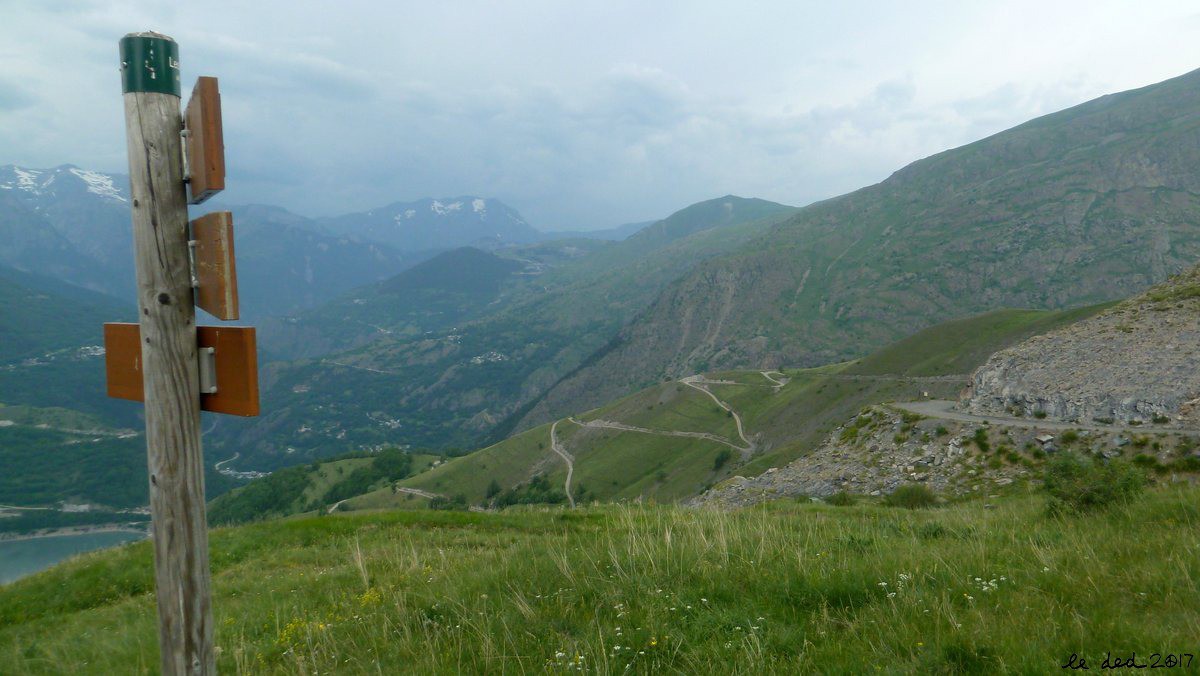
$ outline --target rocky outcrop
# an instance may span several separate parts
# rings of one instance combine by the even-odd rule
[[[1200,323],[1200,268],[1194,269],[1091,318],[1062,329],[1030,339],[1014,347],[997,352],[974,373],[972,384],[959,407],[978,415],[1033,415],[1081,423],[1102,422],[1176,423],[1190,426],[1200,422]]]
[[[923,417],[884,406],[870,407],[838,429],[811,454],[752,478],[734,476],[687,502],[694,507],[738,508],[778,499],[814,498],[822,499],[843,491],[852,495],[885,496],[906,483],[923,484],[940,496],[987,495],[1040,482],[1042,464],[1053,454],[1067,451],[1105,459],[1124,458],[1156,471],[1154,475],[1168,481],[1194,481],[1200,455],[1196,430],[1161,431],[1141,433],[1126,427],[1069,430],[1042,428],[1026,423],[1014,425],[969,422]]]
[[[882,406],[869,408],[837,430],[814,452],[783,467],[769,469],[761,475],[750,478],[735,476],[691,500],[689,504],[730,508],[747,506],[774,499],[799,497],[824,498],[839,492],[875,496],[886,495],[905,483],[919,483],[942,495],[967,494],[993,490],[1026,478],[1030,470],[1015,449],[1035,446],[1032,430],[1018,430],[1015,438],[1012,431],[983,431],[986,447],[999,462],[992,462],[975,440],[976,428],[968,424],[921,418]]]

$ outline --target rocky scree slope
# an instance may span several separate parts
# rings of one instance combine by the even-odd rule
[[[995,353],[973,374],[971,388],[959,407],[976,415],[1035,415],[1082,423],[1174,423],[1191,427],[1200,425],[1200,291],[1200,266],[1091,318]]]
[[[1200,461],[1195,432],[1143,434],[1115,428],[1048,432],[1035,426],[993,425],[922,417],[883,405],[869,407],[832,433],[813,453],[754,477],[734,476],[693,499],[687,504],[732,508],[743,507],[781,498],[826,498],[838,492],[875,496],[888,495],[904,484],[923,484],[940,496],[986,495],[1023,488],[1040,479],[1042,466],[1049,454],[1068,450],[1109,458],[1128,457],[1144,467],[1153,468],[1165,481],[1193,481]]]

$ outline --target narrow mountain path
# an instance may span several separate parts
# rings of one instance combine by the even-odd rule
[[[745,436],[743,424],[740,416],[727,404],[720,399],[703,385],[714,384],[739,384],[731,381],[712,381],[704,379],[701,375],[685,377],[680,380],[681,383],[705,393],[721,408],[731,414],[736,424],[738,433],[745,447],[741,448],[735,446],[742,454],[742,460],[747,461],[755,448],[753,443]]]
[[[420,489],[399,486],[395,486],[395,492],[408,494],[431,500],[438,498],[444,498],[445,496]],[[354,496],[340,500],[332,505],[327,510],[327,514],[332,514],[345,502],[362,496]],[[472,512],[481,512],[488,511],[481,507],[474,505],[470,505],[468,510]]]
[[[756,447],[746,436],[741,418],[732,408],[707,389],[706,385],[743,385],[744,383],[726,380],[710,380],[701,375],[694,375],[681,379],[679,382],[702,392],[708,396],[722,409],[730,414],[734,419],[742,446],[722,436],[710,433],[675,430],[656,430],[603,419],[582,421],[571,415],[565,420],[585,428],[606,429],[655,435],[703,439],[727,446],[739,452],[743,462],[748,461]],[[550,429],[551,449],[562,458],[567,467],[567,473],[564,486],[569,503],[573,509],[576,505],[571,489],[574,467],[574,457],[559,440],[557,436],[557,426],[562,420],[553,422]],[[764,376],[774,384],[776,391],[787,383],[775,380],[764,372]]]
[[[432,500],[439,497],[444,497],[440,495],[419,489],[396,486],[396,492],[409,494]]]
[[[385,370],[345,363],[327,359],[323,359],[322,363],[330,364],[347,368],[356,369],[380,374],[393,375],[402,375],[401,372]]]
[[[240,452],[235,452],[233,456],[222,461],[216,462],[213,467],[215,471],[220,472],[222,466],[236,460],[240,457]]]
[[[962,412],[953,409],[956,402],[948,400],[928,400],[913,402],[896,402],[888,404],[901,410],[928,417],[963,422],[985,423],[1032,429],[1118,431],[1137,433],[1150,433],[1161,432],[1196,436],[1200,436],[1200,430],[1163,426],[1147,425],[1131,426],[1114,424],[1110,425],[1095,423],[1075,423],[1063,421],[995,416],[981,416]]]
[[[859,374],[847,374],[833,373],[824,376],[833,379],[860,381],[882,381],[905,382],[966,382],[971,380],[970,374],[957,374],[937,376],[915,376],[884,374],[877,375]]]
[[[709,440],[742,452],[753,451],[752,447],[742,447],[721,436],[709,433],[671,430],[661,430],[639,427],[618,422],[599,419],[588,421],[580,421],[570,417],[570,420],[583,427],[590,428],[602,428],[656,435],[695,438]]]
[[[761,375],[766,379],[772,383],[777,391],[785,385],[787,381],[786,377],[783,381],[778,380],[771,376],[771,373],[777,373],[782,376],[785,375],[777,371],[760,371]]]
[[[564,485],[565,492],[571,508],[576,506],[571,490],[571,482],[573,474],[574,459],[572,455],[568,453],[563,445],[558,440],[556,432],[557,425],[561,421],[555,421],[552,425],[550,431],[552,450],[560,456],[566,464],[567,468],[567,473]]]

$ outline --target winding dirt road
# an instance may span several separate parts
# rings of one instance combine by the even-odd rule
[[[778,373],[779,375],[784,376],[784,374],[778,371],[760,371],[761,375],[766,379],[772,383],[776,391],[780,390],[786,384],[788,380],[785,376],[783,381],[776,379],[769,374],[774,373]]]
[[[565,447],[560,444],[557,438],[556,429],[560,421],[555,421],[552,425],[550,431],[552,450],[560,456],[566,464],[567,468],[567,473],[564,485],[564,489],[571,508],[576,506],[571,490],[571,483],[574,463],[573,456],[566,451]],[[571,422],[577,422],[573,418]]]
[[[745,436],[743,423],[739,415],[728,405],[717,397],[703,385],[720,384],[739,384],[731,381],[718,381],[706,380],[702,375],[695,375],[680,380],[681,383],[705,393],[721,408],[731,414],[735,421],[739,436],[746,447],[731,446],[742,453],[742,460],[747,461],[756,446]]]
[[[414,488],[395,486],[395,492],[409,494],[431,500],[444,496],[434,493]],[[327,513],[332,514],[345,502],[361,496],[354,496],[341,500],[335,503],[328,508]],[[474,512],[482,512],[487,511],[482,508],[475,505],[470,505],[468,510]]]

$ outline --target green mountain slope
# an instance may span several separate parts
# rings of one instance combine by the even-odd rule
[[[388,295],[383,284],[299,318],[296,326],[313,328],[301,341],[316,347],[354,340],[355,349],[274,366],[264,378],[264,418],[250,421],[223,421],[217,433],[221,443],[242,453],[241,463],[253,468],[275,468],[373,445],[408,444],[425,447],[474,446],[482,436],[497,434],[497,426],[610,340],[624,323],[645,307],[664,286],[702,260],[730,250],[768,229],[795,209],[763,201],[728,197],[694,206],[667,218],[642,240],[641,234],[621,242],[569,241],[544,243],[486,254],[470,254],[475,262],[431,261],[419,271],[422,277],[463,280],[464,268],[499,257],[521,262],[522,267],[496,288],[494,297],[473,295],[467,304],[435,283],[420,306],[408,303],[414,290]]]
[[[400,482],[400,486],[444,497],[464,496],[471,504],[484,504],[498,489],[520,491],[536,477],[543,477],[561,501],[568,500],[567,461],[554,447],[571,458],[569,491],[574,499],[620,500],[647,497],[666,502],[685,499],[734,474],[750,476],[787,463],[819,445],[833,429],[870,404],[931,396],[951,399],[969,382],[969,373],[999,349],[1091,316],[1107,306],[1102,305],[1064,311],[1002,310],[937,325],[891,345],[862,360],[809,369],[717,372],[659,384],[601,407],[522,432],[498,444],[449,461],[421,475]],[[348,509],[412,505],[411,496],[382,491],[347,502]]]
[[[326,513],[336,509],[342,501],[426,470],[441,458],[426,454],[413,454],[395,449],[386,449],[377,454],[355,454],[319,463],[289,467],[217,497],[208,506],[208,519],[211,524],[232,524],[309,512]]]
[[[131,404],[105,397],[102,324],[109,321],[130,321],[134,316],[133,304],[124,305],[113,298],[53,279],[0,266],[0,404],[69,409],[98,416],[109,426],[131,427],[137,419]]]
[[[399,338],[424,337],[427,332],[447,329],[476,316],[497,300],[506,288],[521,281],[519,274],[527,267],[524,263],[473,248],[461,248],[437,255],[379,283],[355,289],[341,298],[294,317],[268,321],[263,328],[263,341],[274,354],[305,358],[361,346],[374,341],[393,341]]]
[[[115,299],[52,279],[0,266],[0,363],[41,356],[51,351],[101,344],[102,322],[114,321],[132,316],[131,305],[123,306]]]
[[[1200,260],[1200,80],[1200,70],[1150,87],[1105,97],[1028,123],[980,141],[909,165],[882,183],[808,207],[735,252],[704,262],[673,284],[586,367],[557,385],[516,428],[535,425],[660,380],[706,369],[820,364],[851,358],[935,322],[998,307],[1057,308],[1104,301],[1133,294]]]

